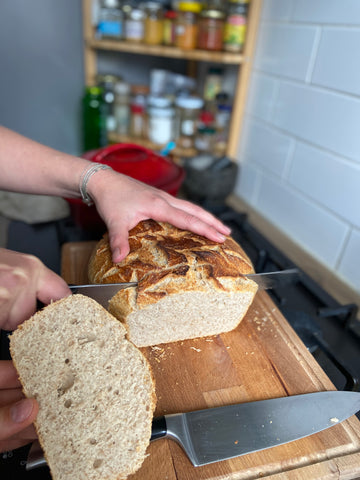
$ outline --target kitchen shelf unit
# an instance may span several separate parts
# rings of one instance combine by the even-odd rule
[[[96,39],[94,26],[92,20],[92,6],[93,0],[83,0],[84,61],[85,75],[85,85],[92,85],[96,84],[97,66],[97,57],[100,51],[109,51],[139,55],[180,59],[187,61],[187,69],[189,75],[196,77],[196,62],[206,62],[223,65],[234,65],[237,69],[237,79],[233,99],[232,112],[226,153],[230,158],[235,159],[237,153],[250,77],[252,63],[254,54],[262,0],[251,0],[248,15],[246,40],[243,53],[213,52],[202,50],[184,50],[174,47],[169,47],[160,45],[154,46],[143,44],[135,44],[124,41]],[[149,147],[149,141],[127,137],[122,138],[113,133],[108,140],[113,141],[132,141]],[[186,152],[174,151],[174,155],[190,156],[195,152],[191,150]]]

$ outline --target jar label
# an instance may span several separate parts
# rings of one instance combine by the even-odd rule
[[[97,29],[100,34],[105,35],[117,37],[121,37],[122,33],[122,24],[118,22],[106,21],[101,21],[98,25]]]
[[[127,20],[126,24],[125,25],[125,34],[126,38],[130,39],[139,40],[143,39],[144,33],[144,24],[141,22],[131,20]]]
[[[184,120],[181,124],[181,133],[185,135],[190,136],[194,134],[195,130],[195,122],[192,120]]]
[[[243,45],[245,41],[246,31],[246,24],[233,24],[227,23],[225,27],[224,38],[224,42],[225,44],[236,45],[242,46]]]

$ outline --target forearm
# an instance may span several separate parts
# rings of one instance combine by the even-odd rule
[[[0,126],[0,189],[25,193],[42,194],[66,197],[80,197],[79,186],[80,178],[82,173],[91,162],[60,152],[31,140]]]

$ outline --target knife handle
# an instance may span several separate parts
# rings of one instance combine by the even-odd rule
[[[150,441],[152,441],[165,437],[167,434],[167,429],[166,420],[165,416],[161,416],[153,419],[152,426],[152,432],[151,436]]]

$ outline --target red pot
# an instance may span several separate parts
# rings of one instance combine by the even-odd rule
[[[170,194],[176,196],[185,176],[184,169],[177,165],[168,158],[160,155],[151,150],[135,144],[115,144],[96,150],[85,152],[82,157],[97,163],[102,163],[108,165],[118,172],[122,173],[147,184],[165,191]],[[83,203],[81,199],[67,199],[70,206],[71,214],[76,224],[85,229],[94,230],[99,229],[103,230],[104,224],[97,212],[95,206],[88,207]]]

